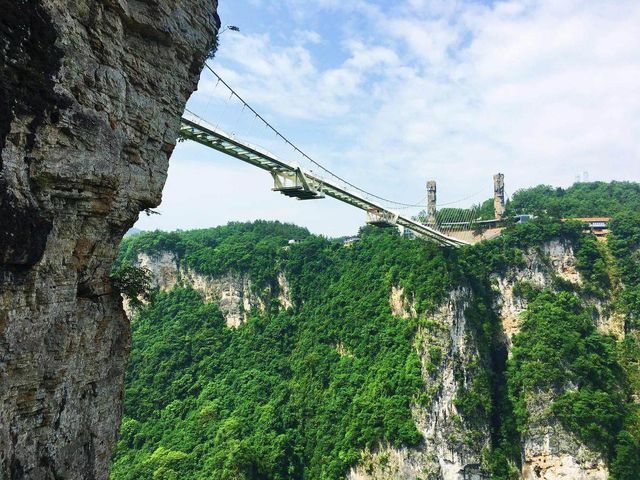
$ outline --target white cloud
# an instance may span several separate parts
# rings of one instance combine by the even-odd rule
[[[321,117],[347,115],[353,105],[351,98],[363,95],[368,74],[399,62],[395,52],[382,46],[369,47],[360,41],[351,40],[344,45],[346,59],[337,66],[321,70],[315,65],[308,43],[319,43],[319,34],[307,31],[294,34],[294,44],[281,45],[267,34],[256,35],[236,34],[227,41],[216,62],[215,68],[228,82],[236,87],[251,103],[281,115],[312,120]],[[216,80],[204,80],[200,86],[200,92],[212,95]]]
[[[383,6],[362,0],[281,0],[279,4],[290,10],[295,34],[285,41],[271,33],[226,36],[215,63],[220,74],[303,147],[354,182],[399,200],[414,201],[421,195],[426,178],[438,179],[441,201],[456,200],[484,188],[479,197],[491,195],[491,175],[500,170],[506,174],[508,191],[541,183],[569,185],[580,172],[588,170],[592,179],[638,179],[640,175],[640,28],[640,3],[635,0],[589,0],[507,0],[485,5],[470,1],[412,0]],[[256,193],[245,193],[262,205],[271,205],[284,219],[293,220],[300,206],[272,205],[263,198],[262,186],[254,185]],[[329,217],[318,220],[321,230],[336,233],[335,215],[344,216],[343,208],[317,202]],[[339,20],[359,28],[334,28],[342,37],[327,37],[321,25],[330,14],[331,21]],[[201,84],[201,92],[216,92],[206,79]],[[227,219],[242,217],[240,209],[229,211]],[[168,189],[167,199],[180,193]],[[206,95],[194,99],[204,103]]]
[[[322,44],[322,39],[319,33],[315,31],[309,30],[296,30],[294,33],[294,38],[296,43],[305,44],[309,43],[312,44]]]
[[[367,140],[351,151],[354,158],[367,158],[376,152],[382,161],[378,169],[394,169],[388,157],[402,163],[408,172],[442,179],[455,196],[462,197],[482,180],[490,193],[490,174],[499,170],[507,171],[510,188],[540,183],[569,184],[578,172],[589,170],[592,178],[637,179],[640,174],[637,141],[640,128],[640,51],[636,48],[640,40],[640,5],[635,2],[529,2],[512,1],[498,3],[493,7],[473,8],[448,16],[426,19],[405,17],[391,19],[391,32],[408,51],[403,60],[414,72],[402,79],[390,78],[387,100],[367,126]],[[467,46],[450,50],[466,37]],[[422,2],[412,1],[416,8]]]

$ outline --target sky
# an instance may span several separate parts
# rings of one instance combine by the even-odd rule
[[[222,24],[239,26],[240,32],[226,30],[220,37],[219,51],[209,65],[267,120],[315,160],[360,187],[389,199],[412,204],[424,200],[426,180],[437,180],[439,204],[466,207],[492,196],[492,174],[504,172],[507,194],[538,184],[568,187],[579,177],[585,180],[640,180],[640,3],[636,0],[510,0],[506,1],[450,0],[220,0],[219,11]],[[159,215],[141,216],[136,228],[169,230],[211,227],[233,221],[268,219],[300,224],[315,233],[333,236],[352,235],[365,222],[364,212],[332,200],[297,201],[271,191],[273,182],[268,173],[197,144],[181,141],[173,154]],[[205,70],[187,107],[210,122],[306,168],[304,160],[271,135]]]

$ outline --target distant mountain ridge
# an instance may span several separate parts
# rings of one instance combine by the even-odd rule
[[[566,189],[544,185],[516,191],[508,203],[507,209],[508,213],[517,214],[525,213],[541,215],[545,214],[561,218],[565,217],[610,217],[626,211],[640,211],[640,183],[634,182],[614,182],[584,182],[576,183]]]

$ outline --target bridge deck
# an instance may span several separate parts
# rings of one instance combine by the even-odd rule
[[[259,147],[238,139],[222,130],[207,123],[195,116],[187,113],[182,119],[180,134],[182,138],[189,139],[272,173],[294,175],[297,167],[289,164]],[[304,171],[304,176],[317,188],[324,194],[343,202],[368,212],[377,211],[392,215],[396,214],[392,211],[361,195],[338,185],[334,182],[321,177],[314,173]],[[398,215],[396,223],[419,234],[429,237],[442,245],[459,246],[467,244],[467,242],[444,234],[428,226],[422,224],[410,218]]]

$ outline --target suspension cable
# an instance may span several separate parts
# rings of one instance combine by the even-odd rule
[[[294,144],[288,138],[283,135],[252,107],[219,75],[205,62],[205,66],[236,98],[271,130],[287,144],[291,146],[295,151],[311,162],[323,171],[347,185],[364,194],[384,202],[398,206],[407,208],[416,207],[423,207],[426,205],[420,204],[410,204],[399,202],[382,197],[367,191],[357,186],[341,177],[313,159]]]
[[[441,207],[451,205],[457,204],[475,197],[484,191],[484,188],[464,198],[449,202],[440,204],[437,204],[437,207]]]

